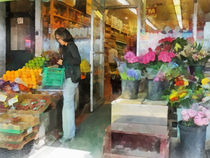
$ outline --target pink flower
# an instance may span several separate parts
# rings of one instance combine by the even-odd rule
[[[159,72],[154,79],[155,82],[162,81],[166,80],[165,79],[165,75],[161,72]]]
[[[158,61],[162,61],[166,63],[167,62],[171,62],[171,58],[175,57],[174,53],[162,52],[161,51],[158,57]]]
[[[188,112],[185,108],[183,111],[182,109],[181,116],[182,114],[182,118],[184,121],[188,121],[190,118],[188,114]]]
[[[189,115],[182,115],[182,120],[187,121],[190,119]]]
[[[188,115],[188,113],[187,109],[183,109],[181,112],[182,115]]]
[[[203,125],[208,125],[209,123],[209,122],[208,118],[204,118],[202,119]]]
[[[204,113],[200,111],[197,113],[197,116],[201,117],[201,118],[205,117]]]
[[[130,51],[126,53],[124,57],[124,59],[128,61],[128,63],[134,63],[139,61],[138,57],[136,57],[136,55],[131,51]]]
[[[203,126],[203,122],[201,117],[197,115],[197,116],[194,117],[194,123],[198,126]]]
[[[126,54],[124,55],[124,59],[127,60],[134,57],[135,56],[134,52],[130,51],[126,52]]]
[[[204,113],[205,115],[209,120],[210,122],[210,111],[208,110],[207,109]]]
[[[155,52],[151,51],[149,51],[149,52],[142,56],[141,59],[142,60],[139,60],[140,63],[147,64],[152,61],[155,61],[155,56],[156,56]]]
[[[192,118],[196,116],[197,112],[195,110],[191,109],[190,108],[187,112],[190,118]]]
[[[176,57],[174,56],[176,55],[172,52],[169,52],[168,55],[172,58]]]
[[[139,63],[143,63],[143,56],[145,55],[142,55],[138,57],[138,59]]]
[[[135,56],[127,60],[129,64],[130,63],[135,63],[139,61],[138,57]]]

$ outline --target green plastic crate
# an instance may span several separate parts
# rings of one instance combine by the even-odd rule
[[[43,68],[42,83],[42,87],[46,89],[49,88],[57,88],[55,89],[59,88],[59,89],[63,87],[63,85],[65,74],[65,69],[63,68],[51,68],[45,67]]]

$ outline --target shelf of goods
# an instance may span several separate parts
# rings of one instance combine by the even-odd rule
[[[48,3],[44,3],[42,10],[42,16],[45,29],[49,27],[55,29],[59,27],[63,27],[70,28],[75,25],[80,26],[86,27],[89,26],[90,22],[90,16],[85,14],[78,10],[72,7],[72,5],[68,5],[70,4],[63,1],[53,0],[52,0]]]

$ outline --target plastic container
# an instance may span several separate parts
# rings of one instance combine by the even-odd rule
[[[65,73],[65,69],[63,68],[52,68],[44,67],[43,71],[42,80],[42,88],[46,88],[45,89],[49,88],[53,88],[57,89],[58,88],[62,88],[64,80]]]

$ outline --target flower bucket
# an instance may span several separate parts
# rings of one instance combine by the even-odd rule
[[[206,127],[208,126],[201,126],[189,127],[182,125],[182,121],[179,121],[178,124],[178,126],[180,130],[180,138],[182,154],[183,158],[203,158],[205,154],[205,149],[206,131]]]
[[[139,84],[140,80],[133,80],[135,81],[129,80],[123,80],[121,81],[122,89],[122,93],[121,97],[125,99],[137,99],[138,97],[139,88]]]
[[[190,67],[189,65],[191,75],[202,74],[203,74],[204,70],[204,66],[202,65],[191,65]]]
[[[165,87],[166,83],[165,81],[153,81],[153,79],[148,79],[148,83],[147,94],[147,99],[152,100],[163,100],[162,97],[163,94],[166,86]]]

